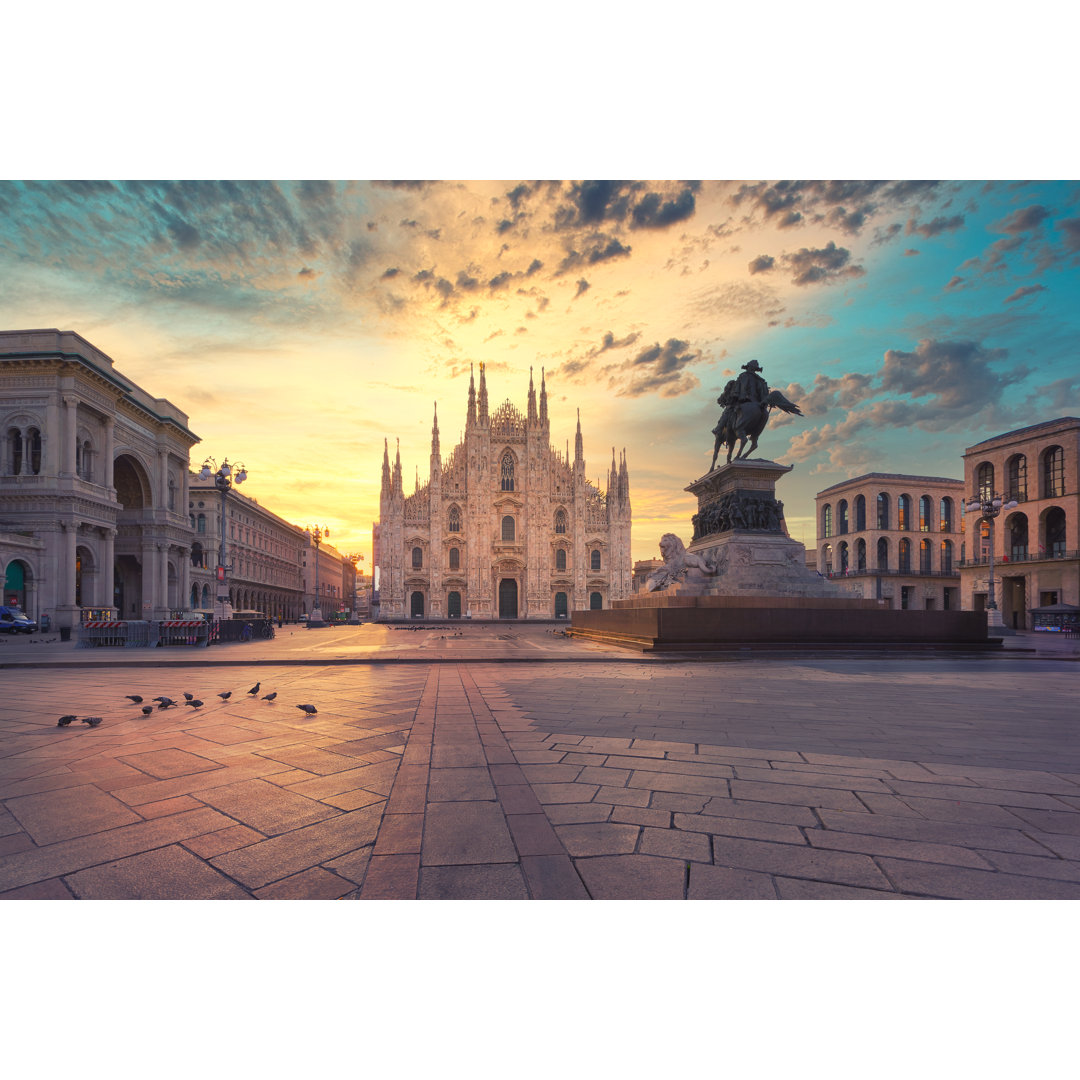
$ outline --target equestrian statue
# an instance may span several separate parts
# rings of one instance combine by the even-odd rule
[[[762,369],[757,360],[753,359],[748,363],[743,365],[741,375],[727,383],[717,402],[724,410],[718,424],[713,430],[715,437],[714,452],[710,472],[716,468],[716,461],[722,446],[727,445],[727,462],[731,463],[735,442],[740,443],[736,459],[744,459],[757,449],[759,437],[767,424],[771,409],[776,408],[795,415],[803,415],[800,408],[791,402],[778,390],[769,390],[767,382],[759,373]]]

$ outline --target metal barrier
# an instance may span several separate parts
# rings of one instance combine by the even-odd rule
[[[81,648],[107,646],[124,646],[127,642],[127,622],[116,620],[95,620],[87,622],[80,627],[80,633],[77,647]]]
[[[159,643],[159,637],[158,624],[150,621],[128,621],[126,639],[123,643],[126,647],[153,647]]]
[[[208,645],[210,624],[199,618],[198,620],[169,620],[155,624],[158,629],[158,639],[155,643],[163,646],[178,645]]]
[[[275,637],[275,632],[272,619],[230,619],[218,621],[219,639],[222,642],[245,642],[257,639],[271,639]]]

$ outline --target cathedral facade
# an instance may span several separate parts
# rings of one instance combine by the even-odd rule
[[[440,449],[437,409],[433,425],[428,481],[406,497],[403,488],[400,449],[391,468],[388,445],[384,449],[378,533],[380,619],[387,620],[418,618],[544,619],[567,618],[573,609],[610,607],[612,601],[631,596],[631,511],[625,450],[617,465],[614,448],[606,493],[587,480],[579,414],[573,459],[551,447],[546,387],[543,374],[538,403],[531,373],[525,415],[508,400],[490,414],[484,364],[480,365],[479,393],[471,374],[464,438],[443,460]]]

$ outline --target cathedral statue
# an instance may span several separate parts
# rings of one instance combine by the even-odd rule
[[[795,415],[803,415],[799,406],[791,402],[778,390],[769,390],[766,380],[759,374],[762,369],[756,358],[745,364],[737,378],[729,381],[717,401],[724,409],[718,424],[713,430],[715,438],[714,451],[710,472],[716,469],[716,461],[722,447],[727,445],[727,462],[731,463],[735,442],[740,443],[736,459],[748,458],[757,448],[758,440],[767,423],[771,409],[776,408]]]

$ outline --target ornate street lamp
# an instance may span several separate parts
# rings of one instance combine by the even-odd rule
[[[330,528],[323,526],[307,526],[306,531],[315,547],[315,581],[313,609],[309,618],[308,627],[314,625],[319,626],[323,625],[323,620],[319,595],[319,550],[322,540],[330,535]]]
[[[212,479],[221,496],[221,522],[219,556],[217,571],[217,579],[219,594],[228,597],[226,582],[227,571],[231,569],[226,562],[226,504],[227,496],[234,483],[239,484],[245,481],[247,477],[246,467],[241,463],[230,465],[227,457],[219,467],[215,459],[208,457],[204,462],[198,477],[201,481],[206,482]],[[225,614],[224,599],[222,605],[222,618]]]
[[[966,512],[979,515],[976,519],[976,524],[983,519],[987,519],[989,535],[989,578],[987,611],[989,624],[996,628],[1003,628],[1003,622],[995,601],[994,564],[994,521],[1003,510],[1010,510],[1019,505],[1015,499],[1005,502],[1001,494],[991,494],[987,491],[981,496],[973,496],[965,506]]]

